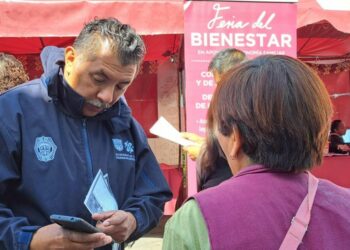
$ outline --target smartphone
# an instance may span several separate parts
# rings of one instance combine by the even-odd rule
[[[50,216],[50,220],[54,223],[56,223],[62,226],[63,228],[75,231],[86,233],[95,233],[100,232],[99,229],[89,223],[83,219],[78,217],[61,215],[54,214]]]

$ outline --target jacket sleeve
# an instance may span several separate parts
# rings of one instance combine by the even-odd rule
[[[10,195],[14,195],[15,189],[16,186],[20,185],[20,168],[18,167],[21,162],[19,158],[20,153],[17,149],[18,146],[15,141],[14,137],[12,137],[2,122],[0,120],[0,249],[5,249],[24,250],[29,248],[33,233],[40,227],[29,225],[28,219],[24,217],[16,217],[13,212],[8,206],[6,197]]]
[[[147,142],[147,139],[140,125],[136,121],[133,125],[133,132],[136,148],[135,152],[136,154],[136,171],[134,192],[133,196],[128,199],[121,209],[130,212],[135,216],[137,223],[137,228],[127,241],[132,241],[137,239],[157,225],[163,213],[164,203],[172,198],[172,194],[168,185],[161,171],[158,163]]]

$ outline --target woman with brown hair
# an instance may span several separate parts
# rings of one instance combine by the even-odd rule
[[[23,67],[22,63],[12,55],[7,54],[3,53],[0,53],[0,93],[1,93],[17,85],[25,82],[29,80],[29,78]]]
[[[227,159],[234,177],[218,186],[199,193],[182,206],[167,223],[162,249],[332,249],[343,249],[350,245],[350,191],[325,180],[317,179],[308,170],[322,163],[322,155],[327,139],[332,113],[330,98],[325,87],[316,74],[300,61],[286,56],[269,56],[260,57],[242,64],[225,76],[215,93],[211,105],[213,116],[212,128]]]

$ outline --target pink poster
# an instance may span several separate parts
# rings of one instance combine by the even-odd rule
[[[186,1],[185,6],[185,52],[186,86],[185,90],[186,110],[186,125],[187,131],[196,133],[204,136],[206,125],[206,114],[215,86],[212,74],[207,69],[211,58],[219,51],[225,48],[233,47],[244,51],[249,58],[253,58],[260,55],[271,54],[280,54],[296,57],[296,4],[288,3],[242,2]],[[196,177],[195,162],[188,160],[188,195],[193,195],[196,191]]]

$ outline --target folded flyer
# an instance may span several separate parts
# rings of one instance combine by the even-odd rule
[[[196,145],[198,144],[182,137],[179,131],[168,122],[164,117],[160,117],[156,123],[150,128],[150,132],[153,134],[165,139],[169,140],[175,143],[179,144],[183,146],[189,146]]]

